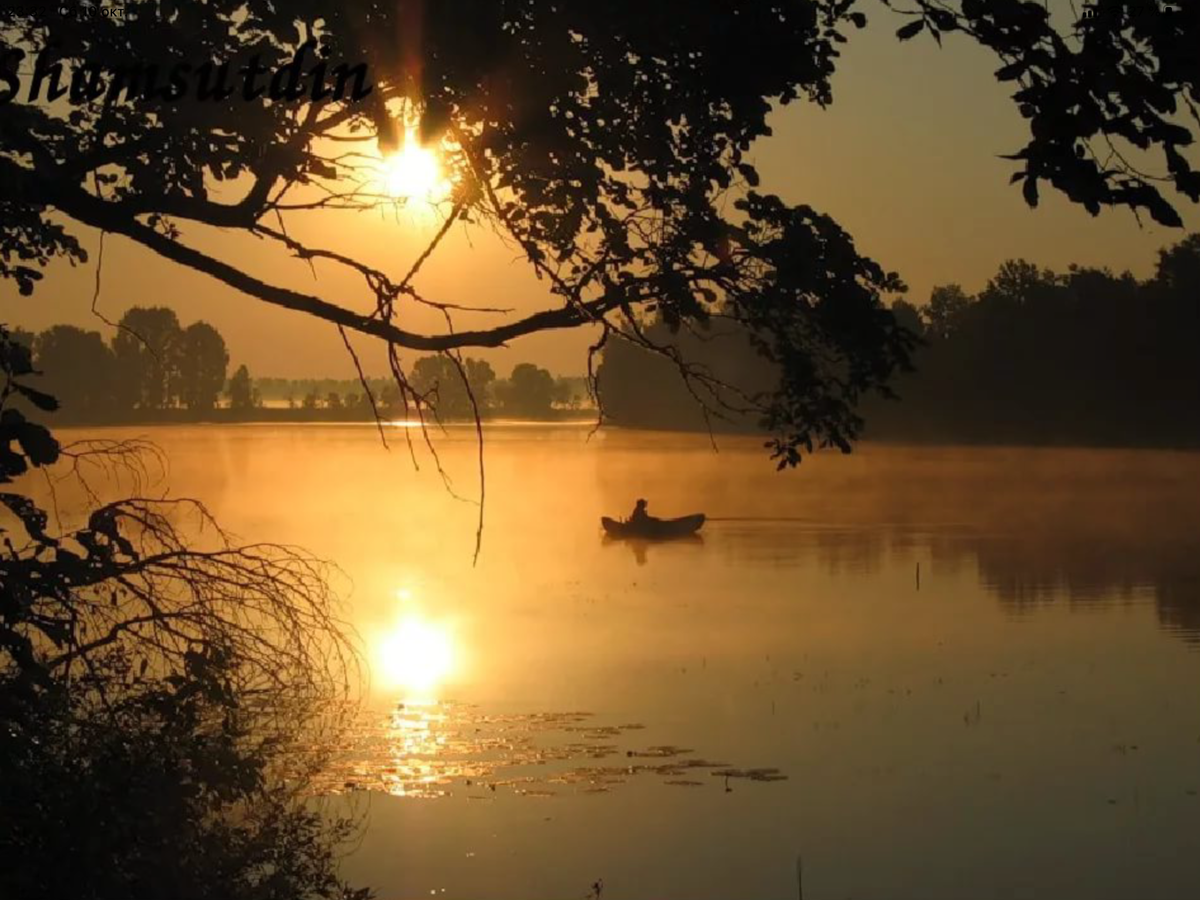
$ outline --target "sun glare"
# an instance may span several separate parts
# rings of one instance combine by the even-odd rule
[[[404,200],[416,200],[435,203],[445,199],[450,194],[450,184],[444,173],[439,154],[435,148],[421,145],[415,132],[410,132],[399,150],[384,158],[382,168],[382,179],[385,191],[391,197]]]

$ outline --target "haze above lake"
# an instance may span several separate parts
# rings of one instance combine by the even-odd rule
[[[820,454],[792,472],[775,472],[758,440],[687,435],[510,425],[485,427],[486,510],[481,557],[472,568],[478,472],[473,428],[433,436],[456,500],[418,438],[415,472],[400,428],[388,429],[389,452],[372,426],[90,428],[87,437],[148,436],[168,454],[170,494],[199,497],[239,540],[296,543],[341,566],[346,607],[373,671],[369,705],[325,783],[335,805],[350,802],[366,815],[361,842],[344,863],[355,882],[375,885],[380,897],[580,898],[601,878],[604,897],[795,898],[799,854],[806,898],[1185,898],[1200,880],[1200,454],[1136,451],[861,446],[853,455]],[[598,516],[626,516],[639,496],[656,516],[708,513],[701,541],[637,545],[602,540]]]

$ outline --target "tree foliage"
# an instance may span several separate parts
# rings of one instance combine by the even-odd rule
[[[1095,0],[1086,4],[1086,13],[1066,26],[1055,22],[1048,4],[1019,0],[915,0],[912,21],[897,32],[903,40],[925,31],[940,42],[943,33],[962,32],[993,52],[1002,63],[995,77],[1016,87],[1011,99],[1029,124],[1030,142],[1009,156],[1024,167],[1013,176],[1031,207],[1039,204],[1039,183],[1047,183],[1096,216],[1106,206],[1125,206],[1136,212],[1144,211],[1163,226],[1182,227],[1182,220],[1171,200],[1168,186],[1193,202],[1200,202],[1200,174],[1184,152],[1194,144],[1200,100],[1200,10],[1188,0]]]
[[[227,392],[230,408],[236,410],[248,410],[254,407],[254,387],[247,366],[243,364],[239,366],[230,379],[227,388]]]
[[[1200,367],[1192,345],[1200,323],[1200,238],[1194,235],[1161,252],[1156,275],[1144,281],[1103,270],[1075,267],[1058,274],[1022,261],[1007,261],[977,296],[968,296],[940,332],[930,326],[928,344],[917,356],[917,375],[900,378],[895,387],[903,403],[876,411],[873,433],[903,437],[991,441],[1079,442],[1129,445],[1194,446],[1200,442]]]
[[[654,321],[644,329],[655,344],[672,347],[671,353],[658,353],[636,342],[619,339],[608,342],[597,370],[597,389],[605,420],[617,425],[661,429],[766,431],[757,399],[769,394],[777,387],[778,369],[757,353],[748,333],[736,324],[718,321],[703,329],[682,330],[674,335],[664,322]],[[698,403],[690,382],[680,376],[672,354],[709,373],[718,393],[714,403]],[[722,410],[719,417],[707,413],[712,405]]]
[[[77,420],[104,421],[133,412],[183,407],[195,411],[212,410],[224,389],[228,355],[222,335],[209,324],[199,321],[181,329],[173,311],[163,308],[132,307],[121,319],[110,347],[99,333],[68,325],[55,325],[38,334],[32,342],[34,366],[45,375],[43,386],[61,401],[64,413]]]
[[[223,338],[217,330],[205,322],[195,322],[182,331],[177,337],[171,354],[174,373],[172,392],[186,408],[193,410],[208,410],[213,408],[225,387],[225,377],[229,358]]]
[[[963,311],[970,304],[970,298],[959,284],[954,284],[934,287],[928,303],[924,310],[925,326],[932,335],[942,339],[950,336]]]
[[[165,307],[132,307],[122,317],[119,324],[120,329],[113,339],[113,350],[124,399],[135,407],[143,409],[160,409],[165,407],[171,394],[172,380],[171,356],[180,334],[180,324],[174,311]]]
[[[21,398],[43,412],[52,412],[58,408],[58,402],[54,397],[28,384],[28,378],[35,373],[32,351],[27,343],[13,339],[6,327],[0,324],[0,376],[5,380],[0,390],[0,484],[5,484],[26,473],[30,468],[53,464],[59,459],[60,446],[44,426],[29,420],[27,416],[12,404],[13,399]],[[35,528],[41,530],[44,514],[31,514],[29,520]]]
[[[421,356],[414,363],[408,380],[419,402],[430,409],[439,419],[446,420],[470,418],[487,410],[490,388],[496,377],[491,365],[485,361],[472,358],[460,360],[449,354]]]
[[[1020,260],[1005,261],[980,293],[971,296],[956,284],[934,288],[930,302],[919,310],[901,300],[893,309],[896,319],[923,339],[914,355],[915,372],[902,374],[892,383],[899,402],[876,398],[863,405],[868,436],[904,440],[1187,446],[1200,445],[1200,364],[1193,346],[1200,324],[1200,236],[1194,235],[1160,252],[1156,274],[1145,281],[1103,270],[1074,267],[1061,274]],[[615,343],[606,349],[598,381],[609,420],[625,425],[699,429],[707,426],[670,363],[636,344]],[[719,371],[723,380],[746,392],[769,391],[776,373],[751,351],[743,334],[680,335],[689,342],[680,352]],[[716,425],[762,431],[762,421],[749,414]]]
[[[763,336],[777,356],[791,359],[820,345],[824,356],[878,356],[877,365],[850,364],[852,394],[898,363],[903,348],[886,316],[869,315],[856,333],[827,327],[847,295],[817,296],[826,285],[853,286],[868,300],[899,285],[812,211],[751,190],[759,178],[745,155],[754,139],[767,135],[770,104],[805,98],[824,105],[842,30],[860,23],[843,0],[781,6],[705,3],[682,14],[668,6],[564,4],[324,4],[214,3],[148,3],[133,22],[81,22],[39,3],[17,2],[2,13],[6,45],[31,53],[52,43],[65,66],[90,61],[112,71],[134,60],[166,70],[177,60],[220,59],[234,72],[256,54],[268,69],[289,62],[304,39],[315,37],[332,58],[367,61],[375,83],[369,101],[293,104],[232,98],[199,105],[192,99],[80,103],[63,112],[18,100],[7,108],[0,167],[9,195],[30,224],[13,239],[81,260],[83,252],[47,231],[45,215],[52,206],[74,220],[117,233],[265,301],[325,318],[341,327],[384,338],[392,348],[436,352],[502,343],[543,329],[587,325],[636,336],[638,308],[650,305],[672,322],[701,319],[715,312],[770,322],[779,332]],[[394,145],[397,131],[419,119],[422,138],[445,144],[457,186],[447,218],[489,225],[517,245],[560,305],[484,329],[415,333],[400,324],[399,304],[428,302],[413,285],[413,275],[392,275],[290,239],[275,218],[298,208],[373,206],[365,175],[324,138]],[[377,300],[373,313],[264,282],[188,243],[186,229],[197,223],[235,229],[279,242],[302,257],[336,260],[361,273]],[[799,378],[775,409],[783,432],[807,406]],[[864,334],[870,338],[862,350],[837,343]],[[801,332],[809,345],[794,353],[786,345]],[[815,252],[803,268],[780,261]],[[812,431],[823,435],[833,409]],[[405,372],[397,365],[393,373],[406,391]]]
[[[546,418],[552,415],[554,402],[561,392],[556,390],[556,384],[550,372],[531,363],[520,363],[515,365],[508,380],[501,385],[498,391],[498,403],[505,414],[514,416],[532,418]]]
[[[655,316],[673,330],[725,316],[748,329],[763,356],[782,368],[777,393],[758,399],[778,459],[789,465],[814,443],[847,447],[857,432],[855,405],[906,363],[912,342],[888,314],[881,296],[901,290],[900,279],[860,254],[850,236],[820,212],[769,193],[747,155],[754,141],[770,134],[770,111],[797,100],[828,105],[840,46],[868,21],[861,0],[799,0],[787,3],[592,4],[566,0],[505,3],[319,2],[143,2],[135,20],[79,19],[36,0],[14,0],[0,12],[4,48],[34,53],[51,44],[67,69],[88,61],[110,71],[138,62],[165,71],[182,59],[225,63],[235,88],[226,99],[158,96],[52,105],[15,100],[7,106],[0,139],[5,273],[31,291],[40,265],[53,256],[84,259],[81,247],[48,211],[117,234],[261,300],[385,340],[402,402],[418,401],[396,354],[497,346],[544,329],[593,326],[603,340],[619,337],[654,348],[643,326]],[[1056,25],[1042,4],[1020,0],[917,0],[899,37],[960,32],[996,53],[998,78],[1017,84],[1014,101],[1030,125],[1031,141],[1014,155],[1028,203],[1046,183],[1092,211],[1119,204],[1178,225],[1167,190],[1197,200],[1200,188],[1185,152],[1192,139],[1200,23],[1194,4],[1148,0],[1099,0],[1088,20]],[[372,208],[384,201],[368,158],[397,145],[407,126],[443,150],[455,187],[445,206],[445,226],[411,265],[392,274],[333,249],[302,244],[280,222],[305,210]],[[417,285],[423,263],[458,221],[492,228],[520,252],[554,297],[554,306],[485,327],[454,328],[454,306],[423,295]],[[276,243],[302,259],[344,266],[362,277],[375,301],[373,310],[265,281],[193,243],[197,225],[222,227]],[[289,63],[310,39],[331,59],[367,63],[374,88],[365,100],[274,101],[242,96],[238,72],[254,58],[268,70]],[[448,316],[443,330],[413,331],[403,309],[425,304]],[[723,393],[700,368],[673,360],[700,400]],[[1166,182],[1141,171],[1126,147],[1163,157]]]
[[[106,412],[117,408],[118,386],[116,382],[115,362],[112,352],[98,332],[91,332],[69,325],[55,325],[38,334],[33,342],[35,365],[45,375],[41,385],[58,399],[68,413],[77,413],[85,411]]]

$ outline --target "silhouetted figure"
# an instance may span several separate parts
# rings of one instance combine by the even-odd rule
[[[642,524],[648,522],[651,518],[647,512],[648,502],[644,499],[637,499],[634,510],[627,521],[632,524]]]

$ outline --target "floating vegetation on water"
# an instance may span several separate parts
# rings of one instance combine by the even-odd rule
[[[776,768],[764,768],[744,769],[726,768],[712,771],[710,775],[728,778],[741,778],[761,782],[770,782],[787,780],[788,776],[782,773]]]
[[[692,750],[668,745],[663,746],[654,746],[641,750],[630,750],[626,751],[626,757],[660,758],[669,757],[680,755],[684,753],[693,752]]]
[[[374,790],[398,796],[425,799],[460,796],[470,800],[493,800],[498,793],[545,799],[568,793],[604,794],[639,777],[656,777],[671,786],[703,787],[710,783],[690,776],[704,769],[723,776],[763,782],[785,780],[787,776],[772,768],[735,769],[728,763],[692,756],[694,749],[675,745],[621,746],[625,739],[647,727],[640,723],[610,725],[594,721],[592,714],[580,711],[521,714],[482,713],[476,706],[446,702],[433,704],[399,704],[389,712],[362,713],[347,733],[316,788],[322,795]],[[604,759],[622,760],[611,765],[593,764]]]

